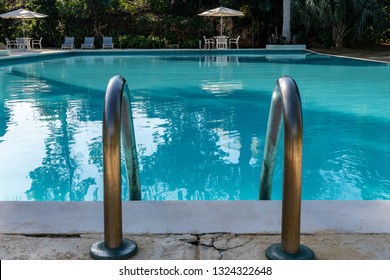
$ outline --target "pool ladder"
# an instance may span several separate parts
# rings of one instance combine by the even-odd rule
[[[270,200],[273,174],[281,128],[282,118],[284,122],[284,149],[283,184],[282,217],[281,243],[272,245],[266,250],[266,254],[269,259],[314,259],[315,255],[311,249],[305,246],[300,244],[301,201],[302,154],[303,123],[300,96],[298,88],[294,80],[288,76],[283,76],[277,80],[273,91],[268,121],[266,138],[260,183],[259,200]]]
[[[136,149],[129,91],[124,78],[120,76],[115,76],[109,80],[105,96],[103,116],[103,163],[104,197],[104,240],[93,244],[90,250],[90,254],[93,259],[126,259],[136,254],[137,250],[137,246],[134,241],[123,238],[122,223],[121,170],[121,137],[124,147],[125,161],[127,169],[130,197],[131,200],[141,200],[141,192],[139,180],[138,165],[136,154]]]
[[[312,249],[300,244],[301,189],[302,159],[302,114],[300,97],[297,85],[291,77],[283,76],[277,80],[273,93],[272,98],[267,129],[266,140],[260,185],[259,200],[271,200],[271,190],[273,174],[282,121],[282,116],[284,121],[284,163],[282,213],[282,226],[281,243],[271,245],[266,251],[266,256],[270,259],[315,259]],[[122,229],[121,171],[120,164],[120,140],[122,127],[122,141],[124,145],[125,160],[128,174],[130,200],[140,200],[141,196],[136,149],[129,91],[124,78],[120,76],[116,76],[110,79],[106,92],[103,119],[104,215],[104,240],[91,245],[90,255],[94,259],[126,259],[136,254],[137,246],[134,241],[123,238]]]

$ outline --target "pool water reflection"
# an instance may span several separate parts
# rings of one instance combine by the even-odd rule
[[[390,73],[390,67],[385,64],[345,60],[309,54],[303,57],[274,57],[241,55],[231,56],[128,56],[122,55],[100,56],[79,56],[53,59],[4,67],[0,65],[0,152],[2,160],[0,164],[0,200],[41,200],[68,201],[101,200],[103,191],[102,174],[102,114],[104,93],[108,80],[119,73],[127,79],[131,93],[143,200],[220,200],[257,199],[270,99],[276,79],[282,75],[291,75],[297,82],[300,89],[303,107],[304,133],[303,162],[303,199],[390,199],[390,172],[386,165],[390,154],[390,117],[387,112],[390,102],[389,88],[386,83]],[[281,158],[279,153],[274,178],[273,199],[281,199]],[[123,199],[127,198],[126,175],[123,167]],[[344,80],[347,75],[351,80],[347,87]]]

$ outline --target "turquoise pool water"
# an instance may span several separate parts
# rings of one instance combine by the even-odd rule
[[[102,200],[102,117],[103,99],[107,83],[112,76],[120,74],[127,79],[131,93],[143,198],[147,200],[238,200],[257,199],[270,99],[277,77],[290,74],[296,81],[301,93],[304,126],[302,195],[303,199],[357,200],[390,199],[390,65],[386,64],[337,58],[302,52],[246,52],[230,55],[208,52],[189,52],[182,55],[128,55],[122,52],[90,54],[86,52],[40,60],[0,61],[0,200],[14,200],[87,201]],[[281,199],[282,149],[281,144],[276,166],[273,189],[273,199]],[[127,197],[126,179],[123,175],[123,199]]]

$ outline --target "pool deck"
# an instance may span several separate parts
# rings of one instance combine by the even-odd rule
[[[138,253],[131,259],[142,260],[210,260],[227,259],[242,260],[265,259],[265,248],[280,241],[281,221],[281,201],[180,201],[148,202],[123,202],[123,226],[124,236],[135,241],[138,246]],[[0,202],[0,259],[17,259],[70,260],[90,259],[89,252],[91,245],[103,239],[103,202],[97,202]],[[312,249],[319,260],[390,260],[390,201],[302,201],[301,234],[301,243]],[[390,62],[390,52],[352,51],[333,51],[332,55],[360,57],[366,59]],[[31,53],[12,52],[11,55],[31,55]],[[51,52],[59,50],[44,50],[42,53]]]
[[[151,202],[143,201],[123,202],[123,230],[124,236],[136,242],[140,250],[133,259],[143,260],[152,259],[216,259],[237,259],[242,260],[265,259],[265,249],[275,243],[280,243],[281,219],[281,201],[157,201]],[[0,259],[89,259],[89,248],[96,242],[103,240],[103,202],[0,202]],[[301,243],[311,248],[319,259],[390,259],[390,201],[302,201]]]
[[[338,56],[345,57],[362,59],[378,61],[385,62],[390,62],[390,45],[386,46],[379,46],[371,47],[356,49],[343,48],[339,49],[311,49],[311,50],[319,53]]]

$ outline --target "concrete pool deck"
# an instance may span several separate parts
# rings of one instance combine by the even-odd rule
[[[123,218],[124,236],[138,243],[138,253],[131,259],[142,260],[208,260],[229,259],[242,260],[265,259],[265,249],[272,244],[280,242],[281,201],[182,201],[148,202],[123,202]],[[101,202],[0,202],[0,259],[41,259],[45,260],[80,259],[90,259],[89,252],[91,245],[103,239],[103,210]],[[390,201],[302,201],[301,243],[309,247],[315,252],[317,259],[332,260],[390,259]],[[361,54],[362,58],[390,62],[390,52],[368,56]],[[349,53],[331,53],[347,57]],[[50,52],[59,50],[45,50],[42,52]],[[10,55],[27,55],[14,53]]]
[[[265,249],[272,244],[280,242],[281,208],[281,201],[170,201],[152,202],[123,202],[123,230],[124,236],[138,243],[139,253],[131,259],[238,259],[242,260],[265,259]],[[89,259],[89,249],[94,243],[103,239],[103,202],[0,202],[0,259]],[[315,252],[317,259],[390,259],[390,201],[302,201],[301,243],[309,247]]]
[[[310,50],[323,54],[333,55],[352,58],[364,59],[377,61],[384,62],[390,62],[390,45],[384,45],[382,46],[375,46],[363,48],[352,49],[348,48],[332,49],[319,49],[315,48]]]

